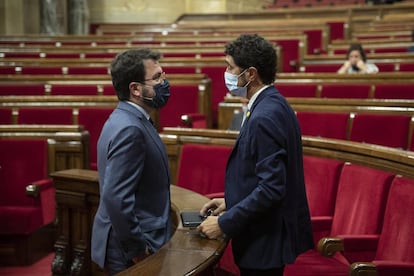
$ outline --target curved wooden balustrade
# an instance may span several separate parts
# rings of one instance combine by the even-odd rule
[[[414,178],[414,152],[370,144],[344,140],[332,139],[308,136],[302,136],[303,152],[306,155],[325,157],[367,166]],[[218,145],[234,145],[236,139],[239,131],[200,129],[178,128],[165,128],[161,136],[167,148],[172,176],[174,178],[177,167],[181,144],[189,143],[213,144]]]
[[[56,172],[52,174],[56,189],[56,198],[58,210],[58,239],[55,245],[55,256],[52,266],[52,271],[57,274],[84,275],[103,275],[102,271],[90,261],[90,241],[93,218],[98,206],[99,198],[99,191],[98,176],[96,171],[75,169]],[[140,263],[121,273],[118,275],[166,275],[171,276],[198,275],[211,269],[217,263],[225,248],[226,244],[225,240],[211,240],[201,237],[195,230],[183,227],[180,218],[180,212],[187,210],[199,210],[204,203],[208,201],[206,197],[188,190],[175,186],[171,186],[171,212],[174,230],[171,240],[157,252]]]

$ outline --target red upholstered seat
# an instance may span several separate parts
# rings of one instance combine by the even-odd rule
[[[378,273],[374,275],[389,276],[409,276],[414,275],[414,241],[413,237],[414,229],[414,179],[397,176],[393,181],[390,190],[385,213],[383,226],[376,249],[376,254],[372,261],[375,268],[368,264],[361,266],[354,264],[351,266],[357,271],[361,271],[369,267]],[[366,274],[357,274],[360,275],[368,275]]]
[[[284,97],[316,97],[317,88],[317,84],[284,84],[276,83],[276,87],[279,91]]]
[[[0,232],[0,252],[2,252],[2,257],[0,260],[0,264],[14,264],[27,265],[34,261],[34,255],[39,255],[42,247],[42,249],[52,250],[53,236],[48,237],[49,243],[43,244],[41,248],[35,246],[37,239],[30,239],[54,221],[55,217],[55,190],[52,181],[48,176],[48,145],[47,140],[8,139],[10,140],[0,140],[0,219],[1,223]]]
[[[302,134],[303,135],[318,136],[327,138],[342,139],[347,139],[347,130],[348,126],[349,114],[347,113],[316,112],[298,111],[296,114],[299,122]]]
[[[376,63],[377,68],[378,66],[379,72],[394,72],[395,70],[395,64],[393,63]]]
[[[414,63],[401,63],[399,66],[399,71],[406,72],[413,72],[414,70]]]
[[[303,156],[304,168],[304,173],[307,196],[312,220],[315,245],[319,240],[319,239],[329,234],[329,228],[326,228],[323,224],[331,225],[334,212],[338,183],[342,167],[344,163],[340,161],[326,158],[310,156]]]
[[[407,149],[408,145],[408,136],[411,117],[407,115],[372,114],[355,114],[353,119],[352,128],[350,134],[350,141],[362,142],[381,145],[396,148]]]
[[[321,98],[369,98],[371,89],[371,85],[367,84],[324,84],[322,87],[321,94]]]
[[[323,47],[323,33],[322,29],[308,29],[310,30],[306,30],[302,31],[307,35],[307,42],[308,46],[307,53],[310,55],[312,55],[320,51]]]
[[[304,65],[304,72],[317,73],[325,72],[328,73],[336,73],[337,71],[341,66],[341,64],[308,64]]]
[[[163,70],[168,74],[188,74],[186,73],[192,74],[196,73],[196,68],[193,66],[171,66],[165,65],[167,66],[162,66]]]
[[[116,95],[116,92],[113,86],[114,85],[103,85],[103,89],[102,94],[104,95],[108,95],[112,96]]]
[[[78,119],[78,124],[83,125],[84,129],[88,131],[90,135],[89,139],[90,147],[90,169],[97,170],[97,142],[99,138],[102,128],[105,122],[114,109],[112,108],[92,108],[85,107],[79,108]]]
[[[340,21],[338,22],[327,22],[330,28],[330,37],[331,41],[340,39],[341,40],[345,38],[345,21]]]
[[[4,96],[15,95],[45,95],[45,88],[43,84],[21,84],[15,83],[17,84],[1,84],[0,87],[0,95]]]
[[[14,74],[16,73],[15,68],[14,66],[1,66],[0,69],[0,74],[3,75],[10,74]]]
[[[0,108],[0,124],[11,124],[12,122],[12,109],[8,108]]]
[[[71,84],[52,84],[50,94],[53,95],[98,95],[98,89],[97,85],[83,85],[75,84],[77,85]]]
[[[159,129],[161,130],[165,127],[177,127],[182,125],[181,118],[182,114],[199,113],[199,94],[198,85],[174,84],[176,85],[171,85],[170,90],[171,94],[167,105],[160,109],[159,114]]]
[[[104,66],[94,67],[83,67],[77,66],[79,67],[68,67],[67,75],[68,74],[83,74],[87,75],[89,74],[104,75],[109,74],[109,68]]]
[[[213,193],[224,193],[224,179],[226,166],[228,158],[232,149],[233,148],[230,146],[206,145],[198,144],[184,144],[181,149],[179,160],[176,185],[189,189],[201,194],[206,195]]]
[[[44,75],[44,74],[51,75],[61,75],[63,72],[61,67],[53,66],[27,66],[21,68],[21,74],[25,74]]]
[[[390,185],[394,175],[383,171],[353,164],[346,163],[342,169],[339,181],[335,209],[329,236],[334,237],[361,235],[372,235],[379,234],[381,230],[386,202]],[[315,250],[309,250],[298,257],[294,264],[286,266],[285,276],[300,275],[312,275],[316,276],[325,275],[348,275],[349,263],[357,259],[369,260],[373,257],[372,252],[359,251],[350,253],[345,255],[338,253],[332,258],[325,257]]]
[[[217,126],[218,122],[218,107],[219,103],[223,101],[225,96],[229,92],[225,85],[224,78],[225,67],[223,62],[223,66],[212,66],[210,67],[206,66],[201,68],[201,73],[206,74],[211,80],[211,96],[212,112],[212,116],[213,128]]]
[[[198,144],[184,144],[181,149],[179,160],[176,185],[189,189],[206,196],[210,198],[224,196],[224,184],[225,172],[227,161],[232,149],[233,148],[230,146],[206,145]],[[219,263],[220,268],[226,271],[237,274],[238,273],[238,269],[234,262],[230,243],[226,249]]]
[[[72,108],[57,108],[37,107],[33,107],[35,108],[29,107],[31,108],[19,108],[18,112],[19,112],[17,120],[18,124],[69,124],[69,125],[73,124],[73,113]]]
[[[383,99],[414,99],[414,84],[376,84],[374,98]]]

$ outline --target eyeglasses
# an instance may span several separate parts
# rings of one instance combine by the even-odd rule
[[[148,79],[144,79],[144,81],[154,81],[158,83],[162,82],[165,78],[165,72],[160,72],[162,73],[159,73],[153,76],[152,78]]]

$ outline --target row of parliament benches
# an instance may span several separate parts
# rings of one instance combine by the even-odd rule
[[[414,187],[413,163],[412,152],[341,140],[304,136],[303,140],[305,175],[309,202],[311,210],[315,241],[327,234],[337,235],[347,234],[343,242],[352,242],[353,236],[360,238],[355,246],[344,249],[362,250],[358,247],[378,244],[385,247],[389,238],[393,240],[391,248],[371,248],[363,254],[353,251],[344,256],[351,261],[367,261],[387,259],[389,265],[395,265],[396,261],[405,262],[412,262],[412,247],[409,242],[410,238],[405,236],[394,238],[395,228],[408,230],[411,226],[409,217]],[[171,171],[176,173],[174,185],[190,189],[204,195],[222,193],[224,189],[224,177],[225,163],[239,132],[221,130],[178,128],[166,128],[161,136],[167,148]],[[87,196],[91,192],[91,188],[81,186],[72,180],[65,180],[56,191],[58,203],[57,209],[59,214],[57,241],[55,245],[56,258],[53,263],[55,269],[73,267],[81,271],[74,271],[74,275],[88,270],[93,275],[99,275],[99,270],[91,266],[89,255],[90,228],[96,207],[91,208],[89,204],[97,204],[96,192],[93,197]],[[32,141],[49,141],[49,156],[55,150],[53,145],[65,143],[69,146],[66,150],[68,155],[75,155],[74,148],[77,143],[68,138],[76,133],[76,129],[54,129],[50,126],[45,126],[42,132],[34,129],[26,131],[15,129],[3,134],[0,140],[0,145],[7,145],[1,158],[12,159],[10,141],[24,141],[28,148],[36,148]],[[314,276],[322,271],[340,273],[347,272],[348,266],[338,261],[337,256],[332,259],[324,257],[313,251],[300,256],[296,264],[287,267],[288,275],[300,275],[301,271],[314,271]],[[29,169],[35,160],[41,165],[40,154],[35,156],[22,148],[19,162],[21,168],[27,168],[27,172],[37,172],[38,168]],[[234,271],[234,265],[230,261],[227,249],[220,262],[223,269]],[[2,241],[10,242],[29,234],[4,234]],[[393,187],[404,187],[393,200],[400,202],[404,207],[394,205],[391,200]],[[405,209],[395,224],[387,224],[387,216],[394,215]],[[57,171],[75,167],[74,164],[61,164]],[[384,257],[381,250],[392,250],[393,254]],[[333,246],[326,244],[327,248],[341,248],[337,240]],[[169,257],[155,254],[150,260]],[[70,158],[59,158],[54,160],[56,164]],[[364,240],[362,234],[369,236],[371,244]],[[15,189],[14,193],[24,193],[24,189]],[[405,270],[410,266],[400,264]],[[199,180],[196,175],[205,175]],[[53,165],[48,172],[53,173]],[[4,257],[2,261],[11,260]],[[43,177],[48,178],[47,172]],[[38,179],[31,179],[30,183]],[[53,162],[48,159],[47,163]],[[14,194],[8,193],[10,197]]]
[[[295,264],[287,266],[285,275],[348,275],[349,265],[356,261],[374,262],[379,267],[386,258],[392,274],[377,274],[381,275],[392,275],[398,271],[404,275],[411,275],[413,267],[399,262],[413,262],[410,242],[405,241],[396,241],[393,237],[395,229],[406,229],[413,226],[410,222],[404,207],[396,206],[396,202],[402,201],[404,206],[412,205],[413,195],[407,195],[406,199],[399,198],[401,195],[414,189],[412,162],[408,156],[413,153],[389,148],[332,139],[304,136],[303,141],[306,188],[311,211],[315,242],[328,235],[338,238],[323,240],[317,248],[327,256],[332,256],[334,251],[344,251],[341,241],[345,243],[345,255],[342,259],[337,256],[331,259],[324,257],[314,249],[299,257]],[[167,128],[161,135],[167,147],[170,162],[176,162],[177,180],[175,184],[211,197],[211,193],[215,194],[224,189],[224,178],[225,164],[238,132],[231,131]],[[227,248],[219,264],[222,268],[237,274],[236,270]],[[406,157],[393,159],[399,164],[392,164],[386,155],[391,152]],[[368,269],[373,270],[372,266],[357,267],[354,263],[354,269]],[[382,244],[387,244],[391,238],[394,243],[383,249]],[[395,193],[394,188],[403,186],[405,190]],[[379,237],[380,242],[377,252],[374,246]],[[398,222],[389,220],[396,217],[399,212]],[[219,164],[212,166],[206,165],[212,163]],[[354,247],[348,246],[356,241]],[[339,236],[344,238],[338,241]],[[403,179],[398,175],[404,175]],[[407,240],[411,234],[407,234]]]
[[[413,126],[414,104],[412,100],[366,99],[334,99],[287,97],[288,101],[296,112],[304,135],[310,135],[379,144],[404,149],[413,149]],[[90,133],[91,151],[90,159],[92,168],[95,168],[96,158],[96,144],[102,125],[117,104],[117,98],[113,96],[5,96],[0,98],[0,122],[5,125],[35,125],[50,124],[81,125]],[[195,91],[178,90],[166,108],[151,114],[160,132],[166,127],[184,126],[182,115],[185,114],[194,118],[196,114],[201,114],[201,122],[198,126],[193,120],[192,128],[207,128],[206,120],[208,116],[208,107],[202,105],[208,103],[208,94],[197,93],[197,86],[193,86]],[[226,98],[225,102],[219,105],[218,129],[228,129],[236,111],[243,107],[238,98]],[[191,111],[189,104],[190,98],[195,105]],[[389,131],[384,131],[385,127],[389,127]]]
[[[275,84],[286,98],[330,98],[381,99],[392,99],[396,101],[413,99],[413,75],[410,71],[406,73],[381,73],[374,76],[362,75],[355,76],[326,73],[313,73],[278,74]],[[159,127],[181,125],[181,115],[188,114],[200,114],[204,116],[203,126],[210,128],[227,128],[229,122],[221,123],[221,106],[226,104],[227,98],[225,98],[227,91],[224,84],[223,68],[218,65],[210,67],[203,67],[204,74],[198,73],[172,73],[167,75],[171,83],[172,96],[170,104],[160,112],[169,115],[161,116]],[[55,98],[57,102],[59,97],[73,95],[90,95],[93,102],[93,95],[104,96],[114,95],[109,75],[32,75],[5,75],[1,76],[0,92],[2,101],[14,101],[14,97],[32,95],[41,95],[60,96]],[[13,103],[5,104],[1,107],[13,107]],[[54,101],[51,97],[48,101]],[[102,101],[98,97],[96,101]]]

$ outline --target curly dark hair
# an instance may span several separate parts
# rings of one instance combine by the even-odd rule
[[[351,52],[354,51],[358,51],[360,54],[363,61],[366,62],[367,59],[366,54],[361,44],[355,43],[356,44],[351,44],[347,52],[346,59],[348,59]]]
[[[130,96],[129,88],[129,84],[134,81],[139,82],[144,82],[146,73],[144,64],[144,60],[151,59],[157,61],[161,58],[161,54],[157,51],[152,50],[147,48],[141,49],[134,49],[128,50],[122,53],[118,54],[112,62],[110,69],[111,74],[112,78],[112,82],[117,94],[118,100],[128,100]]]
[[[276,52],[271,42],[256,34],[242,34],[235,40],[227,44],[225,48],[225,55],[231,55],[236,65],[244,70],[250,67],[255,67],[257,70],[260,77],[264,84],[273,84],[276,78],[277,62],[277,57]]]

